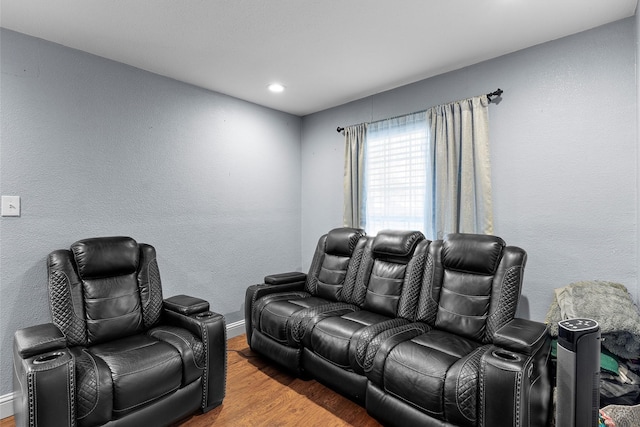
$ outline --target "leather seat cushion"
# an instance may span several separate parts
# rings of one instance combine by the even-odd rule
[[[475,350],[482,344],[440,330],[431,330],[423,334],[399,344],[390,352],[384,364],[383,381],[385,391],[414,406],[436,418],[443,419],[445,411],[443,399],[445,395],[445,382],[449,369],[459,360]]]
[[[389,319],[389,317],[364,310],[347,313],[341,316],[328,317],[316,323],[311,333],[310,342],[310,348],[314,353],[338,366],[346,369],[350,369],[349,352],[352,337],[360,330],[375,323],[379,323]]]
[[[182,380],[182,362],[179,352],[171,345],[146,335],[135,335],[126,338],[94,346],[87,350],[95,356],[103,360],[109,369],[113,384],[113,408],[114,418],[118,418],[179,388]]]
[[[291,342],[288,339],[288,330],[289,320],[293,314],[306,308],[315,307],[328,304],[328,300],[311,296],[313,297],[284,300],[274,300],[266,305],[260,314],[259,328],[260,332],[281,343]]]
[[[147,333],[149,336],[167,343],[171,345],[179,351],[182,362],[182,387],[200,378],[204,372],[206,365],[205,357],[206,350],[201,340],[185,329],[173,326],[163,325],[151,329]]]

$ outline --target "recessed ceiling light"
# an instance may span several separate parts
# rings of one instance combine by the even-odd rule
[[[273,83],[269,85],[268,88],[271,92],[278,93],[283,92],[285,88],[282,84],[277,83]]]

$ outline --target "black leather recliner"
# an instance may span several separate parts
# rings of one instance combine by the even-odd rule
[[[549,369],[550,341],[545,324],[515,317],[521,290],[526,254],[521,248],[506,245],[500,237],[486,235],[452,234],[431,243],[420,232],[386,230],[373,237],[364,237],[360,230],[336,228],[320,238],[309,274],[289,273],[267,276],[264,284],[250,286],[246,292],[247,334],[251,348],[288,368],[311,376],[365,406],[368,412],[386,426],[416,425],[474,427],[546,427],[550,409],[551,393]],[[338,296],[307,304],[303,300],[318,297],[312,290],[320,275],[330,281]],[[348,252],[343,250],[340,274],[328,274],[336,269],[329,254],[336,247],[354,248]]]
[[[267,276],[264,284],[252,286],[247,291],[245,299],[245,320],[247,341],[251,347],[296,374],[302,372],[300,366],[302,350],[300,335],[310,321],[333,315],[354,311],[358,309],[354,302],[353,296],[357,271],[366,241],[362,230],[351,228],[341,228],[333,230],[319,239],[308,275],[301,273],[286,273]]]
[[[68,250],[56,250],[48,256],[49,297],[53,323],[32,326],[16,331],[14,339],[14,413],[17,426],[166,426],[199,410],[205,412],[221,404],[225,394],[226,362],[226,330],[224,316],[209,311],[209,303],[201,299],[181,295],[163,300],[160,277],[154,248],[127,237],[104,237],[78,241]]]
[[[428,249],[421,289],[415,314],[415,322],[386,331],[377,338],[378,345],[367,348],[370,363],[364,371],[368,379],[366,405],[368,412],[386,425],[430,425],[434,420],[442,421],[444,426],[502,426],[506,427],[547,426],[551,395],[549,367],[550,341],[546,324],[514,317],[519,300],[526,258],[525,250],[508,245],[499,237],[486,235],[450,234],[441,241],[433,241]]]

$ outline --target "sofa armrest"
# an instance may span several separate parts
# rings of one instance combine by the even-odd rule
[[[511,351],[529,356],[536,353],[548,337],[548,327],[546,324],[521,318],[515,318],[496,331],[493,342],[496,346]]]
[[[209,310],[209,303],[205,300],[198,298],[185,295],[177,295],[172,297],[168,298],[163,301],[163,307],[168,310],[188,316],[192,314],[204,312]]]
[[[67,348],[66,339],[58,327],[51,323],[47,323],[21,329],[15,332],[14,336],[16,351],[23,359],[29,358],[39,354],[61,349]]]
[[[268,275],[264,277],[264,283],[268,285],[278,285],[289,284],[299,282],[305,282],[307,274],[300,272],[288,272],[286,273],[281,273]]]
[[[226,329],[225,319],[223,315],[208,310],[209,306],[206,302],[206,309],[199,311],[205,305],[195,300],[204,301],[194,297],[179,296],[178,301],[186,302],[192,300],[197,303],[193,306],[185,302],[183,309],[175,310],[172,304],[166,305],[166,299],[163,311],[163,323],[183,328],[189,331],[202,341],[206,352],[206,366],[202,381],[206,383],[203,388],[202,411],[206,412],[220,405],[225,397],[227,356]]]
[[[245,316],[245,326],[247,342],[251,346],[251,337],[253,329],[252,318],[252,310],[255,302],[262,297],[266,295],[284,292],[296,292],[303,291],[306,281],[306,274],[298,272],[289,272],[285,273],[274,274],[265,276],[263,284],[252,285],[247,288],[245,295],[245,302],[244,306]]]
[[[545,324],[523,319],[514,319],[498,330],[495,336],[493,345],[489,345],[480,362],[480,389],[483,391],[480,396],[479,425],[511,425],[515,427],[521,427],[537,425],[547,425],[551,411],[551,375],[550,356],[551,352],[550,337]],[[505,412],[503,398],[508,395],[514,402],[513,409]]]
[[[72,425],[75,421],[74,401],[73,397],[75,393],[75,369],[74,360],[66,345],[66,338],[55,325],[48,323],[21,329],[15,332],[13,349],[14,381],[14,390],[13,403],[16,425],[36,425],[45,427],[50,426]]]

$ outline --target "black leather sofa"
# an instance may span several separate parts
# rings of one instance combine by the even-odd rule
[[[363,405],[371,415],[385,425],[396,426],[420,425],[431,426],[546,426],[549,418],[551,394],[549,363],[550,341],[545,324],[515,317],[527,254],[520,248],[508,246],[499,237],[486,235],[450,234],[442,240],[430,242],[419,232],[387,230],[369,238],[359,229],[341,228],[330,231],[319,240],[309,273],[286,273],[267,276],[263,284],[249,286],[245,299],[245,320],[248,343],[253,350],[294,373],[314,378]]]
[[[82,240],[73,244],[70,250],[53,251],[48,258],[49,296],[53,323],[32,326],[16,331],[14,338],[14,413],[17,426],[166,426],[197,411],[207,411],[221,404],[225,394],[226,360],[226,330],[223,316],[209,311],[209,303],[201,299],[181,295],[163,300],[160,277],[154,248],[127,237],[107,237]]]

